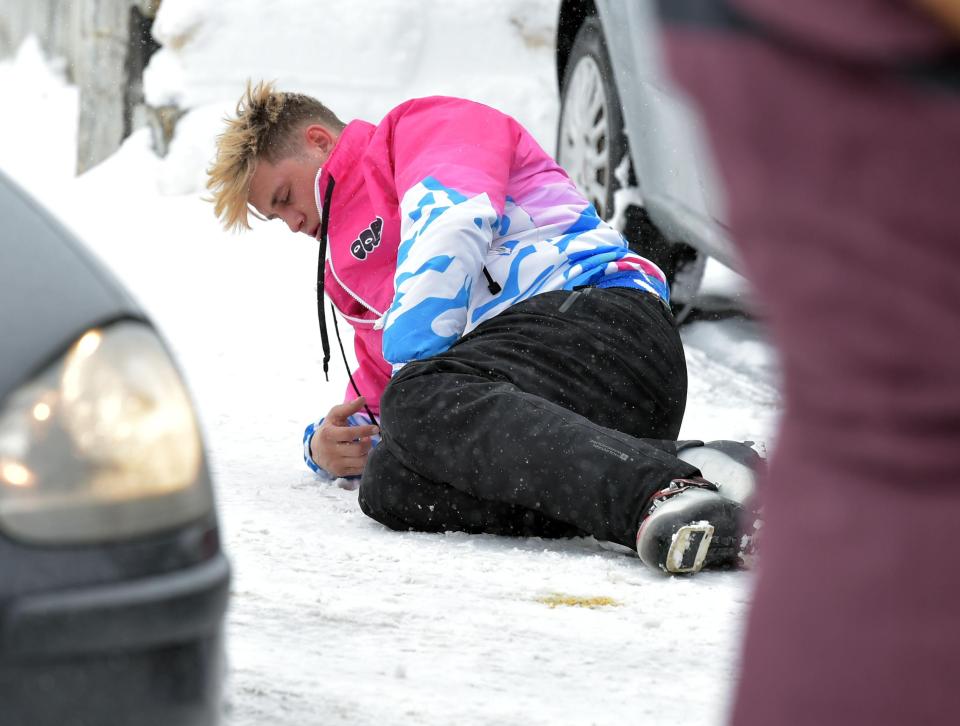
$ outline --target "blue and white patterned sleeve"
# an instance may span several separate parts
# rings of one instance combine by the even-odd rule
[[[339,478],[351,480],[358,480],[360,476],[337,477],[328,472],[313,461],[310,451],[310,444],[314,434],[326,419],[322,418],[317,421],[307,425],[303,435],[303,452],[304,460],[308,468],[322,480],[328,482],[332,482]],[[347,425],[352,426],[368,425],[372,423],[371,419],[364,413],[351,414],[347,419]],[[380,434],[371,437],[371,442],[374,447],[380,443]]]
[[[395,372],[407,362],[428,357],[447,349],[464,333],[472,287],[480,280],[484,260],[493,239],[493,226],[499,221],[496,212],[486,193],[469,198],[429,177],[406,192],[401,202],[401,243],[398,250],[394,299],[384,318],[383,355],[392,364]]]

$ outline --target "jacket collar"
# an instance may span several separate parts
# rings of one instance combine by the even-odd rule
[[[348,178],[350,174],[358,165],[369,144],[376,127],[371,123],[360,120],[354,120],[347,125],[341,133],[325,164],[319,169],[315,184],[315,194],[318,210],[322,215],[322,197],[328,175],[332,175],[338,183]]]

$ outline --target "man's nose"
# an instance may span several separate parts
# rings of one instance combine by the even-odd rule
[[[291,232],[299,232],[301,227],[303,226],[303,215],[297,213],[291,210],[285,214],[281,214],[280,217],[287,225],[290,229]]]
[[[282,216],[283,220],[288,226],[291,232],[295,233],[299,231],[302,225],[302,216],[295,212],[291,211]]]

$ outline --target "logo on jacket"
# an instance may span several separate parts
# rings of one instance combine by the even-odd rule
[[[383,220],[378,215],[369,227],[361,232],[358,238],[351,243],[350,247],[352,255],[359,260],[364,260],[380,243],[383,224]]]

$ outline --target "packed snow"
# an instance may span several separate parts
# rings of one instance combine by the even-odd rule
[[[739,638],[750,590],[750,573],[714,573],[672,578],[645,569],[633,552],[589,539],[559,541],[390,532],[358,511],[354,489],[320,483],[301,463],[303,426],[341,400],[347,374],[335,364],[329,385],[323,382],[314,298],[316,243],[291,236],[281,224],[259,224],[251,234],[233,235],[222,232],[200,187],[221,117],[235,102],[247,77],[269,77],[320,96],[346,117],[377,118],[403,97],[439,92],[477,98],[517,115],[551,150],[558,106],[551,62],[557,0],[391,3],[386,0],[357,2],[164,0],[155,32],[166,45],[151,65],[146,88],[153,101],[177,101],[195,109],[182,120],[168,158],[155,157],[147,130],[136,131],[114,156],[78,179],[72,176],[78,95],[32,41],[0,66],[0,82],[15,110],[0,117],[0,167],[35,194],[98,253],[140,300],[176,352],[197,403],[215,478],[225,544],[235,571],[227,628],[229,669],[225,720],[234,726],[326,724],[722,724],[735,681]],[[738,318],[684,326],[691,389],[682,437],[749,439],[768,446],[779,411],[775,357],[752,321]]]

